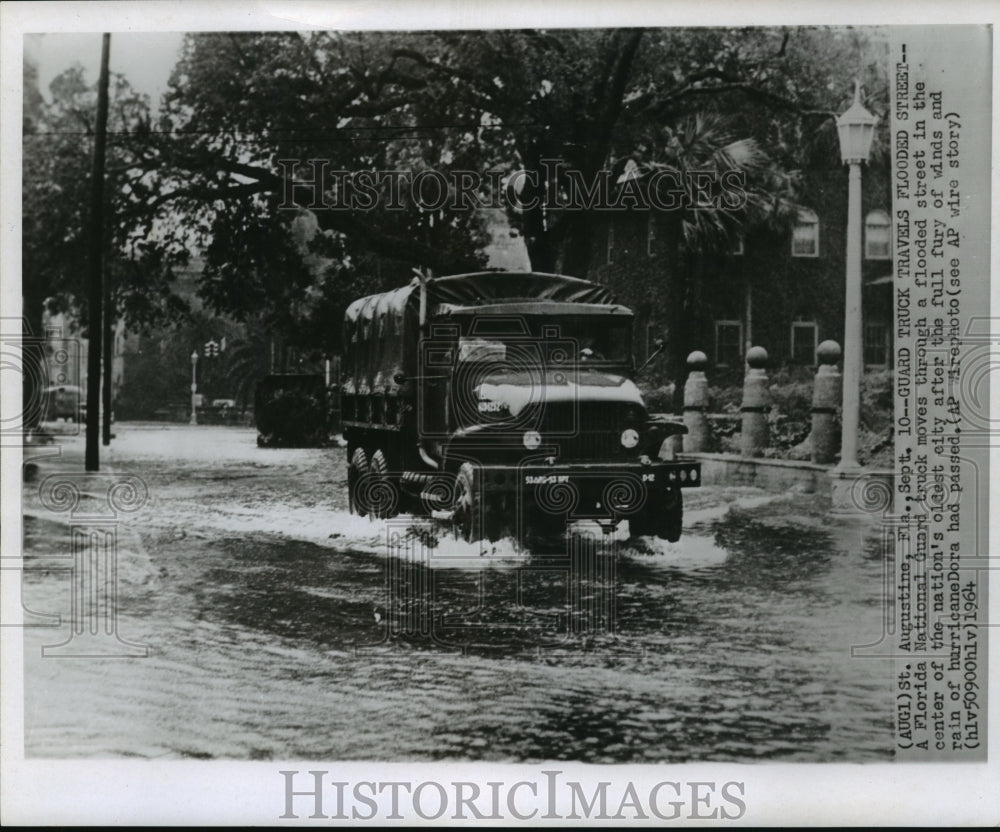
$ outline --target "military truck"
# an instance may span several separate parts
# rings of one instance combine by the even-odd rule
[[[648,413],[634,379],[636,371],[631,345],[633,314],[600,285],[569,276],[539,273],[484,272],[432,278],[415,278],[409,285],[353,301],[345,312],[341,386],[343,431],[347,446],[350,507],[355,514],[389,517],[403,510],[424,513],[451,522],[468,541],[558,533],[571,520],[592,518],[611,530],[627,519],[631,535],[654,535],[676,542],[682,527],[682,489],[700,485],[700,464],[674,458],[672,437],[686,431],[682,423]]]
[[[322,374],[294,373],[278,373],[265,376],[256,382],[254,392],[254,414],[258,432],[257,443],[260,447],[276,445],[306,446],[323,444],[327,438],[327,392]]]

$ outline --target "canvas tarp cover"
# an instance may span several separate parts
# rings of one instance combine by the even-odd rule
[[[345,356],[343,393],[348,394],[397,393],[399,385],[393,380],[397,374],[412,375],[416,373],[420,294],[418,278],[409,284],[388,292],[357,299],[346,309],[343,334]],[[484,272],[428,279],[427,284],[427,317],[432,320],[439,306],[476,306],[508,301],[550,301],[570,303],[611,304],[615,299],[606,287],[576,278],[561,275],[521,272]]]

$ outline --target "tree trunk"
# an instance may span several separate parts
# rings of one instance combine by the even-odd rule
[[[674,413],[681,413],[683,409],[683,389],[686,378],[686,357],[689,350],[689,281],[681,247],[683,239],[680,217],[670,216],[664,224],[666,261],[664,265],[666,274],[665,281],[668,329],[666,341],[666,356],[668,376],[674,383]]]
[[[47,383],[47,368],[43,343],[44,333],[43,327],[44,299],[31,291],[22,295],[22,431],[27,432],[37,429],[42,419],[42,397],[44,387]]]
[[[592,266],[592,238],[595,228],[593,217],[589,212],[581,212],[572,216],[569,220],[572,224],[567,235],[567,243],[564,249],[563,260],[565,273],[574,276],[585,277]]]
[[[527,248],[532,271],[541,272],[555,272],[557,265],[556,247],[553,242],[551,229],[545,228],[545,219],[541,206],[524,212],[523,216],[525,243]]]

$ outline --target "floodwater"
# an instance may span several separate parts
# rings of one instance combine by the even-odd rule
[[[69,626],[25,629],[25,753],[30,757],[103,757],[439,761],[444,760],[635,762],[728,761],[868,761],[892,757],[890,669],[884,659],[851,657],[851,646],[878,642],[882,629],[880,539],[826,517],[812,496],[710,487],[689,491],[683,538],[676,544],[647,540],[614,546],[586,526],[530,554],[503,540],[483,555],[428,524],[398,518],[387,525],[347,515],[343,449],[257,449],[252,430],[119,425],[110,460],[116,471],[139,474],[149,487],[149,504],[119,526],[117,636],[149,648],[146,658],[59,658],[40,655],[42,646],[67,640]],[[70,616],[68,519],[43,507],[32,484],[25,486],[25,607],[34,612]],[[40,475],[71,469],[82,448],[73,438],[58,461],[40,461]]]

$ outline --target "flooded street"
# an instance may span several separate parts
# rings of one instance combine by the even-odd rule
[[[825,515],[819,497],[707,486],[687,492],[684,535],[676,545],[642,538],[638,543],[603,545],[597,529],[576,528],[566,551],[520,552],[511,540],[498,542],[486,556],[422,522],[396,517],[387,528],[401,542],[388,546],[386,524],[348,515],[343,449],[257,449],[252,429],[122,424],[108,460],[116,472],[140,475],[149,489],[149,503],[119,526],[118,635],[149,648],[147,658],[42,658],[40,647],[67,640],[70,609],[68,520],[41,505],[37,482],[25,484],[25,607],[38,614],[61,614],[63,627],[25,629],[25,754],[34,757],[438,760],[656,762],[755,760],[838,761],[885,760],[891,758],[891,696],[887,660],[851,657],[850,647],[878,641],[882,630],[880,541]],[[59,460],[41,460],[40,477],[76,467],[83,441],[73,437]]]

